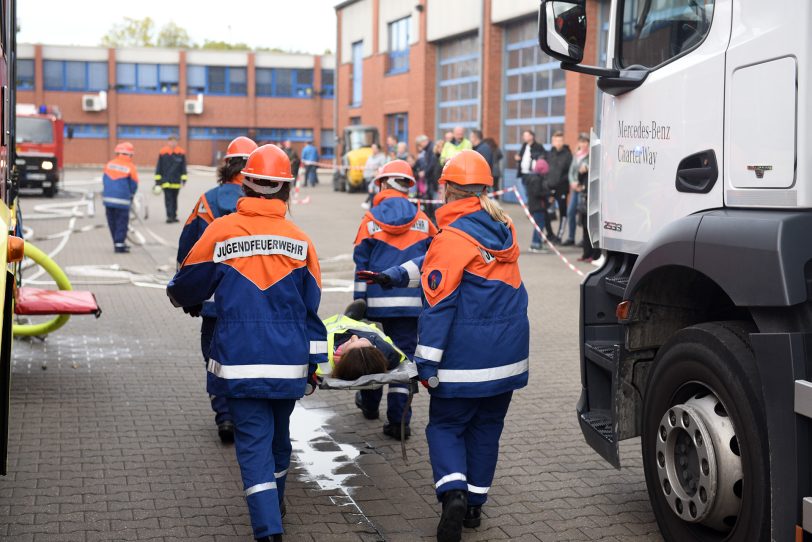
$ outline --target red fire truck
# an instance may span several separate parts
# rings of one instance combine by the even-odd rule
[[[19,174],[19,187],[23,189],[41,189],[46,197],[53,197],[60,189],[63,177],[64,123],[57,109],[44,106],[37,107],[32,104],[17,104],[16,111],[16,163]]]

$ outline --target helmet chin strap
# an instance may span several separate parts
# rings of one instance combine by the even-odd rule
[[[397,178],[388,178],[386,182],[388,186],[394,189],[403,193],[408,193],[409,189],[408,187],[405,187],[401,185],[397,182]]]
[[[252,190],[260,194],[267,195],[272,195],[278,193],[282,188],[282,182],[278,182],[276,187],[260,185],[255,183],[251,181],[249,177],[243,177],[243,184]]]

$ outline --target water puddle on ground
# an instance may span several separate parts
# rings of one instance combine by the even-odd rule
[[[291,417],[290,431],[293,449],[297,462],[307,473],[307,479],[315,482],[324,490],[342,490],[347,494],[351,488],[346,485],[347,480],[358,473],[352,473],[355,458],[360,455],[360,451],[351,445],[338,443],[322,428],[334,415],[325,409],[308,409],[297,404]]]

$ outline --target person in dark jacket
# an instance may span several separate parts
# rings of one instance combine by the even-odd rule
[[[544,155],[545,151],[544,147],[535,140],[535,133],[531,130],[527,130],[522,133],[523,143],[518,153],[514,156],[517,166],[517,177],[521,178],[533,172],[533,162]]]
[[[569,192],[569,170],[572,160],[572,153],[568,145],[564,145],[564,132],[558,131],[551,136],[551,148],[546,154],[546,159],[549,165],[549,172],[546,177],[545,182],[554,199],[558,206],[561,219],[559,226],[559,232],[563,231],[567,214],[567,199]],[[560,235],[552,237],[553,242],[560,243]],[[548,223],[554,217],[548,216]]]
[[[502,189],[501,179],[501,162],[504,156],[497,143],[493,138],[487,138],[482,141],[490,147],[493,155],[493,161],[491,165],[494,182],[493,189],[494,193]],[[497,195],[495,199],[500,199]]]
[[[475,129],[470,131],[469,138],[471,142],[473,150],[477,152],[484,157],[489,166],[492,170],[494,160],[493,149],[488,144],[484,142],[482,131],[477,129]]]
[[[285,140],[283,143],[283,150],[288,157],[290,161],[291,165],[291,169],[294,179],[298,178],[298,173],[301,163],[300,157],[296,151],[292,146],[291,140]]]
[[[163,189],[166,212],[166,223],[178,222],[177,215],[177,203],[179,190],[186,182],[188,178],[186,157],[185,152],[177,143],[177,136],[171,135],[167,141],[167,145],[161,148],[155,172],[155,183]]]

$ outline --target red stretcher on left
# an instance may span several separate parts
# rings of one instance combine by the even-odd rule
[[[15,315],[58,315],[62,314],[73,315],[86,315],[93,314],[98,318],[101,314],[101,310],[93,293],[86,291],[62,290],[51,290],[29,287],[19,287],[16,292],[15,303]]]

